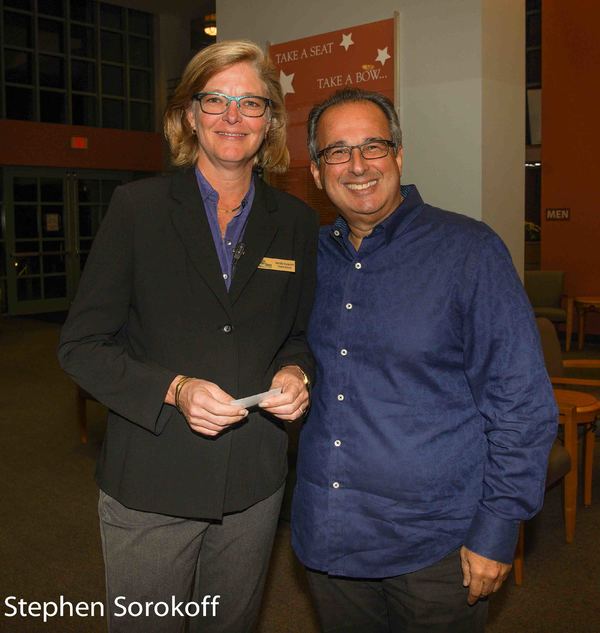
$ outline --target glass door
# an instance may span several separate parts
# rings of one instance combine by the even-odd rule
[[[69,234],[65,202],[67,198],[67,181],[64,173],[46,170],[41,174],[26,170],[13,172],[6,170],[5,200],[8,260],[7,264],[8,308],[10,314],[24,314],[36,312],[64,310],[68,307],[68,280],[71,275],[68,255]]]
[[[4,204],[6,220],[5,251],[8,313],[14,315],[67,310],[73,297],[94,238],[116,186],[131,179],[132,174],[120,172],[94,172],[28,168],[6,168],[4,172]]]

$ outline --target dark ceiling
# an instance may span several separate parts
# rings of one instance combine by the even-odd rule
[[[118,4],[154,13],[185,14],[191,18],[200,18],[207,14],[214,13],[216,9],[216,0],[117,0]]]

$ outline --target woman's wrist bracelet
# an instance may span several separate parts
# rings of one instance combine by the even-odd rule
[[[180,405],[180,395],[182,387],[189,381],[193,379],[192,377],[184,376],[177,382],[175,389],[175,406],[178,411],[183,414]]]

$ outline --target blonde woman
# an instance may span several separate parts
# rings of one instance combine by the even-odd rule
[[[304,337],[313,295],[317,225],[316,214],[300,201],[265,184],[255,170],[284,171],[288,163],[283,98],[274,67],[258,46],[245,40],[217,43],[199,52],[188,65],[165,113],[164,124],[174,163],[182,168],[172,175],[134,182],[118,189],[96,239],[74,303],[61,335],[59,357],[68,374],[111,410],[96,477],[100,488],[99,512],[106,571],[110,632],[192,631],[241,633],[251,630],[257,616],[284,487],[287,439],[284,422],[299,419],[307,409],[314,364]],[[282,390],[249,410],[230,401],[273,389]],[[127,607],[133,603],[162,603],[142,610]]]

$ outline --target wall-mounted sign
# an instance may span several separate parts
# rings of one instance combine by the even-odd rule
[[[45,221],[45,228],[46,232],[56,232],[60,231],[60,215],[57,213],[46,213],[44,217]]]
[[[324,219],[328,220],[335,211],[324,195],[315,188],[308,169],[309,161],[306,142],[308,113],[315,104],[321,102],[336,91],[345,88],[358,88],[379,92],[394,100],[394,77],[395,57],[394,46],[395,18],[384,20],[269,46],[269,54],[278,69],[288,115],[288,144],[291,160],[290,170],[286,174],[272,177],[272,183],[296,195],[324,213]]]
[[[570,208],[546,208],[546,221],[566,221],[570,220]]]

